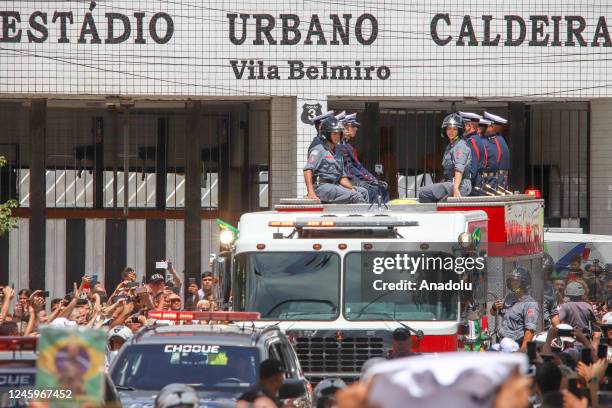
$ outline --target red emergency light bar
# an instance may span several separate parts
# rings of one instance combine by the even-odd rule
[[[540,197],[541,199],[541,192],[539,189],[535,189],[531,188],[525,190],[525,194],[532,196],[539,199]]]
[[[404,221],[393,217],[383,216],[377,216],[375,217],[342,217],[335,220],[313,219],[302,220],[298,219],[294,221],[269,221],[268,227],[282,227],[305,228],[336,227],[351,228],[370,228],[383,227],[381,228],[419,226],[418,221]]]
[[[328,227],[332,227],[336,226],[336,222],[327,220],[309,220],[304,222],[284,221],[270,221],[268,225],[271,227]]]
[[[9,337],[0,337],[0,351],[35,351],[37,344],[37,337],[31,337],[11,336]]]
[[[208,312],[186,311],[148,311],[148,317],[152,319],[176,321],[187,320],[208,320],[231,321],[251,321],[260,319],[260,312],[239,312],[217,311]]]

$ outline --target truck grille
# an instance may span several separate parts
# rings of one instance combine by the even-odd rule
[[[373,357],[384,357],[384,341],[382,337],[351,337],[347,336],[339,341],[334,337],[305,337],[301,336],[295,338],[296,343],[295,347],[301,366],[305,373],[334,373],[359,374],[363,364],[367,360]]]

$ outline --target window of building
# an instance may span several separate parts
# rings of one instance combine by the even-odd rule
[[[0,202],[5,202],[9,199],[16,199],[21,207],[29,207],[29,178],[30,174],[28,161],[29,153],[29,126],[28,111],[24,102],[14,102],[2,101],[0,104],[0,124],[0,155],[6,159],[6,165],[0,168]]]

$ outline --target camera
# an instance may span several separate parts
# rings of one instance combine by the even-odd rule
[[[573,328],[571,329],[561,328],[560,330],[558,327],[557,332],[557,336],[560,337],[574,337],[574,332]]]
[[[159,261],[161,262],[156,262],[155,264],[156,269],[161,269],[165,270],[168,269],[168,264],[170,263],[163,261]]]

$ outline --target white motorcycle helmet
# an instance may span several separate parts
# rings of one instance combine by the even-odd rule
[[[123,342],[127,342],[133,335],[133,332],[127,327],[123,325],[118,325],[108,331],[106,338],[107,342],[107,349],[110,353],[110,345],[111,339],[117,337],[123,340]]]
[[[199,399],[197,394],[194,389],[184,384],[174,383],[164,387],[155,398],[155,408],[199,408]]]
[[[607,331],[608,333],[612,328],[612,312],[607,312],[602,318],[600,327],[602,332],[603,337],[612,337],[607,335]]]
[[[552,347],[560,348],[561,350],[565,350],[569,348],[573,348],[576,341],[575,338],[567,336],[557,336],[551,343]],[[573,330],[572,326],[568,324],[560,324],[556,326],[558,330],[564,330],[568,331]]]
[[[113,337],[117,337],[121,338],[124,342],[128,340],[133,336],[133,332],[127,327],[123,325],[118,325],[108,331],[107,336],[107,342],[111,342],[110,341]]]
[[[118,354],[119,350],[111,350],[111,339],[118,337],[125,342],[129,340],[133,335],[132,331],[127,327],[122,325],[118,325],[108,331],[106,338],[106,349],[105,366],[107,370],[114,359]]]

